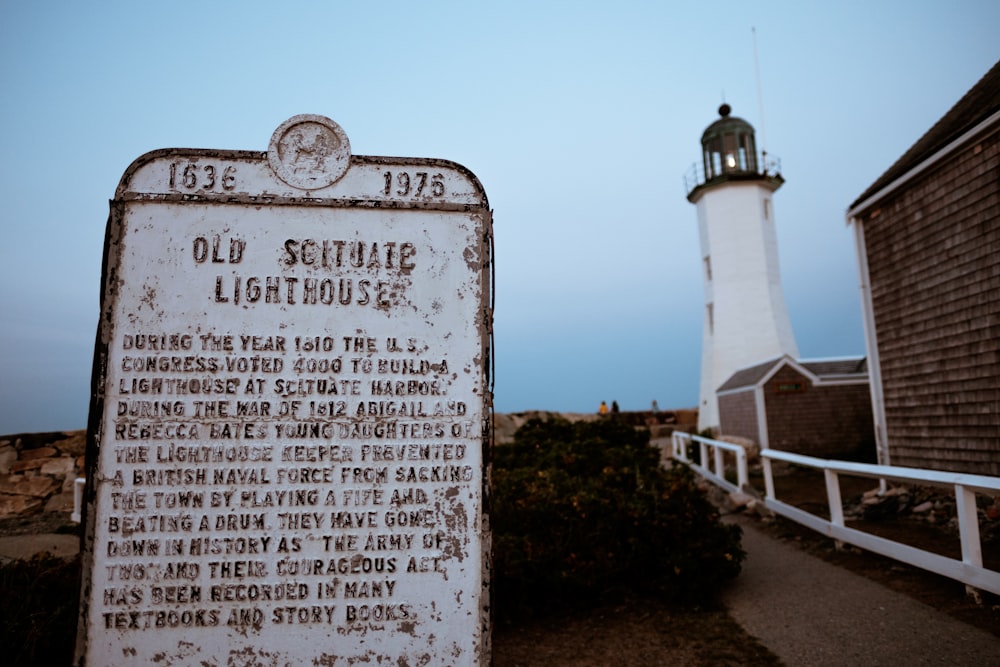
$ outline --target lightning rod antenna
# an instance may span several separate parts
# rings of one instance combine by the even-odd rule
[[[766,155],[766,125],[764,115],[764,110],[758,53],[756,29],[752,27],[753,46],[755,74],[760,120],[761,134],[762,159],[764,163],[762,167],[765,172],[767,170]]]

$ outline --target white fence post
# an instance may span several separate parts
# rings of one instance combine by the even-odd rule
[[[963,562],[978,567],[982,567],[983,563],[977,510],[974,491],[960,484],[955,484],[955,491],[957,516],[960,532],[962,558]]]
[[[749,487],[747,456],[745,448],[740,447],[740,448],[736,453],[737,465],[738,485],[741,490],[747,490]]]
[[[836,472],[827,468],[824,473],[827,496],[831,519],[831,523],[836,526],[844,526],[844,519],[841,492],[839,484],[839,478]]]
[[[775,499],[775,491],[773,478],[772,465],[770,458],[762,457],[762,463],[764,475],[765,487],[765,499]]]

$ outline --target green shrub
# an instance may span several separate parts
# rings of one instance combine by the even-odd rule
[[[15,560],[0,566],[0,647],[5,648],[0,663],[14,667],[41,665],[69,665],[73,657],[79,602],[80,580],[80,558],[65,560],[43,552],[25,560]]]
[[[655,592],[679,603],[702,603],[712,598],[722,584],[736,576],[745,555],[740,546],[740,528],[719,523],[717,512],[695,486],[693,475],[685,466],[661,467],[659,450],[649,446],[649,433],[613,420],[571,423],[560,420],[531,420],[515,433],[515,443],[496,447],[494,456],[492,518],[494,549],[494,603],[498,617],[551,610],[614,594]]]

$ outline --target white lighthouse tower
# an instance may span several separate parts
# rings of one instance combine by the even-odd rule
[[[797,359],[798,353],[781,285],[772,199],[773,193],[785,182],[779,172],[767,163],[766,154],[757,159],[754,128],[744,120],[730,115],[731,109],[727,103],[719,108],[720,118],[707,127],[702,136],[703,178],[695,178],[687,197],[697,208],[705,299],[699,415],[698,429],[718,429],[720,422],[716,390],[737,370],[784,355]]]

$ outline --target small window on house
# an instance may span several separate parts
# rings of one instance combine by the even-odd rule
[[[803,383],[799,382],[786,382],[777,384],[777,392],[782,393],[799,392],[804,391],[805,387]]]

